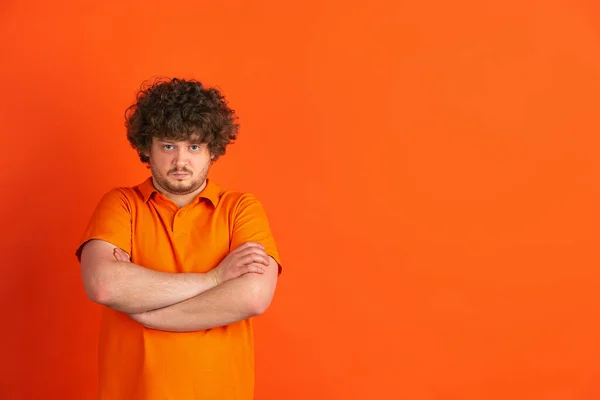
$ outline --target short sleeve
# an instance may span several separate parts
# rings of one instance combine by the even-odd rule
[[[132,239],[132,221],[130,203],[121,189],[113,189],[104,195],[99,202],[96,207],[81,238],[80,242],[75,254],[80,259],[82,249],[85,243],[93,239],[99,239],[108,242],[125,251],[131,255]]]
[[[259,200],[251,194],[243,194],[236,208],[233,225],[231,246],[231,250],[235,249],[246,242],[253,242],[262,244],[265,248],[265,252],[275,260],[279,266],[279,274],[282,270],[282,264],[280,258],[265,210]]]

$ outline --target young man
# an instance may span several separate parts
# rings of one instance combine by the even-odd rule
[[[254,388],[254,365],[252,317],[263,313],[271,303],[281,266],[278,253],[266,215],[259,201],[250,194],[224,190],[207,178],[210,164],[225,153],[226,146],[236,140],[238,129],[237,118],[219,91],[192,80],[172,79],[155,83],[138,94],[137,101],[125,113],[128,140],[151,170],[151,177],[135,187],[115,188],[104,195],[93,214],[76,253],[80,261],[84,288],[90,299],[104,306],[99,339],[99,398],[114,400],[252,399]]]

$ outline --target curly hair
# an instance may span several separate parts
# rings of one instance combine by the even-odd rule
[[[125,124],[127,131],[127,139],[138,154],[143,163],[149,163],[149,157],[143,152],[149,152],[153,138],[164,140],[180,141],[187,140],[193,135],[197,135],[200,142],[207,144],[214,161],[226,153],[226,147],[234,142],[237,137],[239,126],[235,112],[228,105],[223,95],[216,88],[205,88],[201,82],[194,80],[186,80],[177,78],[167,79],[158,78],[148,87],[142,87],[138,93],[134,104],[127,108],[125,115]]]

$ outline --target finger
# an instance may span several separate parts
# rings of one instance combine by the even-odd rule
[[[251,253],[253,254],[248,254],[240,257],[239,261],[244,264],[258,263],[267,266],[269,265],[269,260],[267,255],[263,253],[264,254]]]
[[[128,259],[130,258],[130,255],[128,253],[121,249],[118,249],[122,256],[123,256]]]
[[[120,261],[128,262],[130,258],[128,253],[119,248],[115,248],[114,250],[114,254],[116,258]]]
[[[246,271],[249,272],[262,274],[265,272],[265,268],[260,264],[255,263],[251,263],[246,265]]]
[[[248,264],[254,262],[264,263],[267,258],[266,253],[262,252],[245,252],[234,255],[229,261],[233,264]]]
[[[258,243],[254,242],[247,242],[237,247],[232,253],[235,252],[240,252],[253,248],[264,249],[264,246]]]
[[[245,257],[253,255],[259,255],[257,256],[267,257],[267,254],[263,248],[253,247],[244,250],[239,253],[238,254],[239,257]]]

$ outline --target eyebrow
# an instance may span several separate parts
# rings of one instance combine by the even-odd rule
[[[164,139],[160,140],[156,140],[160,143],[169,144],[174,144],[178,142],[184,142],[186,141],[171,140],[167,139]],[[195,145],[199,145],[205,143],[201,140],[188,140],[189,144]]]

